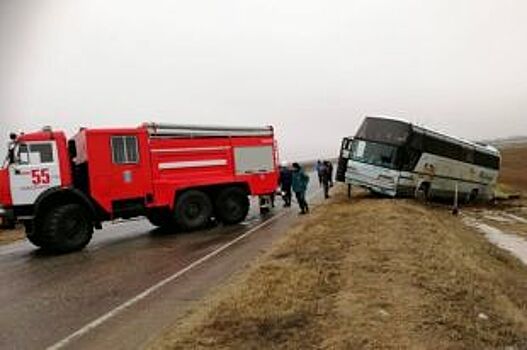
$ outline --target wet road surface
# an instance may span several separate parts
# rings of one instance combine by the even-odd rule
[[[252,261],[254,257],[270,246],[297,217],[297,207],[284,212],[281,208],[281,200],[277,199],[278,208],[266,217],[261,217],[256,211],[257,206],[252,203],[252,209],[246,222],[235,226],[218,226],[200,232],[186,233],[164,233],[150,225],[147,220],[140,220],[105,224],[104,230],[96,232],[91,243],[81,252],[59,256],[49,255],[37,249],[26,241],[0,247],[0,348],[32,349],[49,347],[98,349],[103,348],[121,349],[140,348],[184,314],[193,300],[197,300],[227,277]],[[248,231],[252,235],[241,240],[144,297],[109,317],[95,327],[89,327],[90,323],[98,319],[162,281],[195,263]],[[311,196],[317,189],[318,185],[312,185]],[[81,329],[78,336],[70,336]]]

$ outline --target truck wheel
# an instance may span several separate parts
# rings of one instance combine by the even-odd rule
[[[37,236],[36,243],[41,243],[42,248],[56,252],[63,253],[80,250],[86,246],[91,239],[93,232],[93,227],[84,207],[78,204],[68,204],[50,209],[43,221],[40,231],[35,233]]]
[[[27,239],[34,245],[38,247],[42,247],[45,245],[45,241],[41,235],[35,234],[35,232],[27,232],[26,235]]]
[[[167,210],[153,210],[149,212],[148,212],[146,216],[150,223],[156,227],[167,228],[173,225],[174,224],[174,220],[169,211]]]
[[[178,226],[184,230],[196,230],[208,224],[213,211],[211,200],[206,193],[196,190],[190,190],[183,193],[176,199],[175,210],[174,212],[175,216],[175,221]]]
[[[33,221],[25,221],[21,222],[23,223],[25,230],[27,239],[34,245],[38,247],[42,247],[45,243],[41,235],[36,234],[34,226]]]
[[[217,216],[220,221],[227,225],[233,225],[242,222],[247,216],[249,209],[249,205],[250,205],[247,193],[242,189],[238,187],[229,187],[222,190],[217,197],[215,203],[215,211]]]

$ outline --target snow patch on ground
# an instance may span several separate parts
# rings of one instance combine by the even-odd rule
[[[506,233],[499,229],[481,222],[471,217],[464,217],[463,222],[467,225],[475,228],[479,231],[485,234],[485,236],[489,241],[497,246],[510,252],[515,256],[520,259],[523,263],[527,265],[527,240],[517,235],[510,233]]]

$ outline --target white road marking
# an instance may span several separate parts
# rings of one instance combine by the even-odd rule
[[[189,271],[222,252],[265,226],[289,213],[291,211],[282,211],[271,218],[254,227],[241,235],[232,240],[210,253],[195,261],[186,267],[145,290],[139,294],[125,302],[84,326],[60,341],[47,348],[47,350],[56,350],[61,349],[72,343],[74,341],[123,311],[138,302],[147,297],[164,286],[180,277]],[[311,199],[321,192],[321,189],[308,196],[308,199]]]

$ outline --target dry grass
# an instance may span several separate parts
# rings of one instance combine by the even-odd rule
[[[512,187],[523,191],[527,191],[527,145],[519,146],[501,149],[502,159],[502,168],[500,175],[499,182]]]
[[[15,242],[16,241],[21,240],[25,238],[25,234],[23,229],[22,228],[18,228],[16,229],[0,229],[0,245],[3,245]]]
[[[209,300],[183,319],[153,345],[153,349],[293,349],[316,348],[340,349],[383,348],[477,349],[527,345],[527,269],[518,261],[490,244],[481,236],[468,229],[457,219],[440,209],[426,207],[407,201],[360,198],[350,203],[340,194],[328,205],[321,207],[290,231],[282,242],[250,269],[214,294]]]

